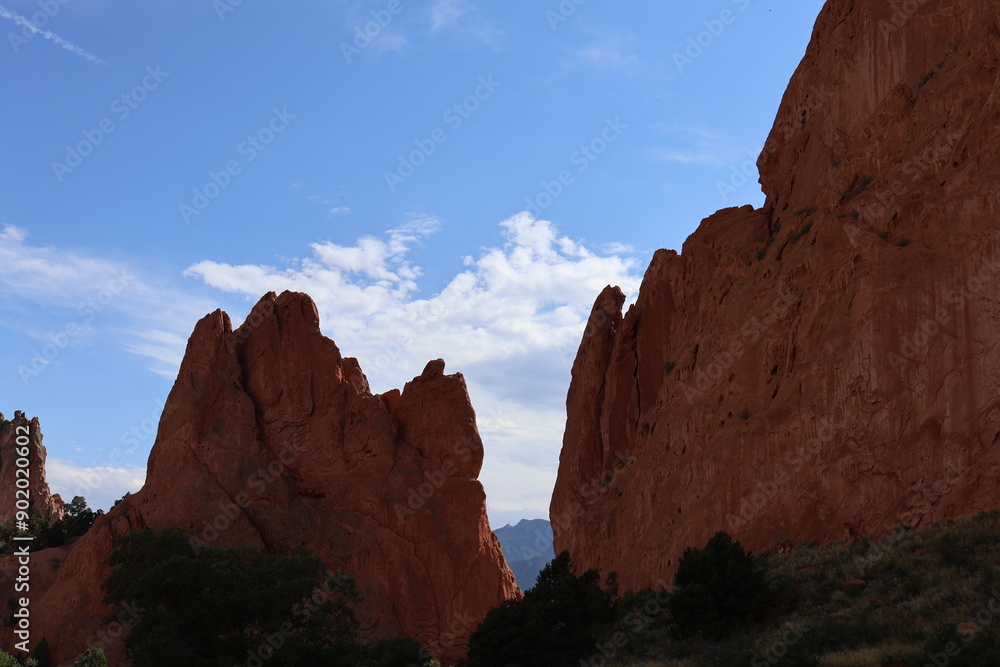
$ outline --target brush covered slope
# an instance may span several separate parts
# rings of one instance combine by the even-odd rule
[[[829,0],[818,18],[806,55],[790,82],[759,163],[766,204],[721,210],[703,221],[681,252],[657,250],[647,270],[636,303],[623,315],[624,294],[610,286],[598,297],[574,365],[560,467],[550,509],[556,552],[568,549],[577,568],[616,574],[624,589],[668,583],[684,550],[725,529],[754,551],[784,540],[831,540],[911,526],[1000,506],[1000,184],[1000,13],[988,0],[903,3],[909,12],[875,0]]]

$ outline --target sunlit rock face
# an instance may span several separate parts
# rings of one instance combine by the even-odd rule
[[[622,315],[623,296],[611,287],[598,297],[577,357],[567,401],[568,419],[551,511],[556,553],[568,548],[577,567],[617,573],[619,583],[631,588],[669,582],[684,547],[704,545],[717,530],[727,530],[752,549],[772,548],[776,541],[834,540],[855,534],[892,534],[900,524],[914,525],[1000,506],[1000,122],[998,13],[995,3],[975,0],[956,3],[831,0],[821,12],[805,57],[789,84],[759,163],[766,202],[762,209],[729,208],[707,217],[678,253],[662,249],[652,258],[635,305]]]

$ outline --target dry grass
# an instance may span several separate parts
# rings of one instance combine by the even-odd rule
[[[918,644],[904,644],[898,641],[894,641],[874,647],[864,647],[832,653],[825,655],[820,659],[819,667],[880,667],[887,658],[907,654],[918,653],[922,646]]]

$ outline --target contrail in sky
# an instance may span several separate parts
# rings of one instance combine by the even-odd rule
[[[33,34],[39,35],[57,44],[63,48],[96,64],[107,64],[105,61],[70,42],[49,31],[41,29],[32,23],[26,18],[12,12],[2,5],[0,5],[0,17],[12,21],[21,26],[25,27]]]

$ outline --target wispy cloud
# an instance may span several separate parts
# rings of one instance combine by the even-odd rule
[[[653,146],[649,150],[654,159],[659,161],[686,164],[698,164],[717,167],[727,166],[744,157],[746,149],[727,138],[723,133],[707,125],[680,126],[657,124],[652,129],[668,138],[668,145]]]
[[[480,11],[467,0],[435,0],[430,10],[430,23],[432,32],[437,33],[445,31],[451,31],[472,39],[478,44],[482,44],[494,48],[498,48],[503,33],[483,17]]]
[[[635,69],[639,64],[639,60],[632,46],[633,38],[620,35],[611,35],[602,41],[575,52],[575,56],[578,60],[591,67],[602,70],[610,70],[627,71]]]
[[[93,63],[101,65],[107,65],[106,61],[48,30],[44,30],[31,23],[27,18],[12,12],[4,6],[0,4],[0,17],[11,21],[29,30],[31,34],[38,35],[60,46],[64,49]]]
[[[124,349],[153,360],[150,370],[166,377],[174,377],[188,336],[195,321],[218,306],[216,302],[163,286],[170,283],[170,276],[151,276],[136,266],[125,262],[111,260],[83,252],[32,244],[25,229],[11,225],[0,227],[0,303],[6,304],[24,299],[40,307],[39,311],[51,312],[56,318],[65,317],[67,323],[86,322],[86,328],[120,342]],[[16,326],[30,337],[36,330],[42,337],[48,332],[52,322],[19,321]]]

